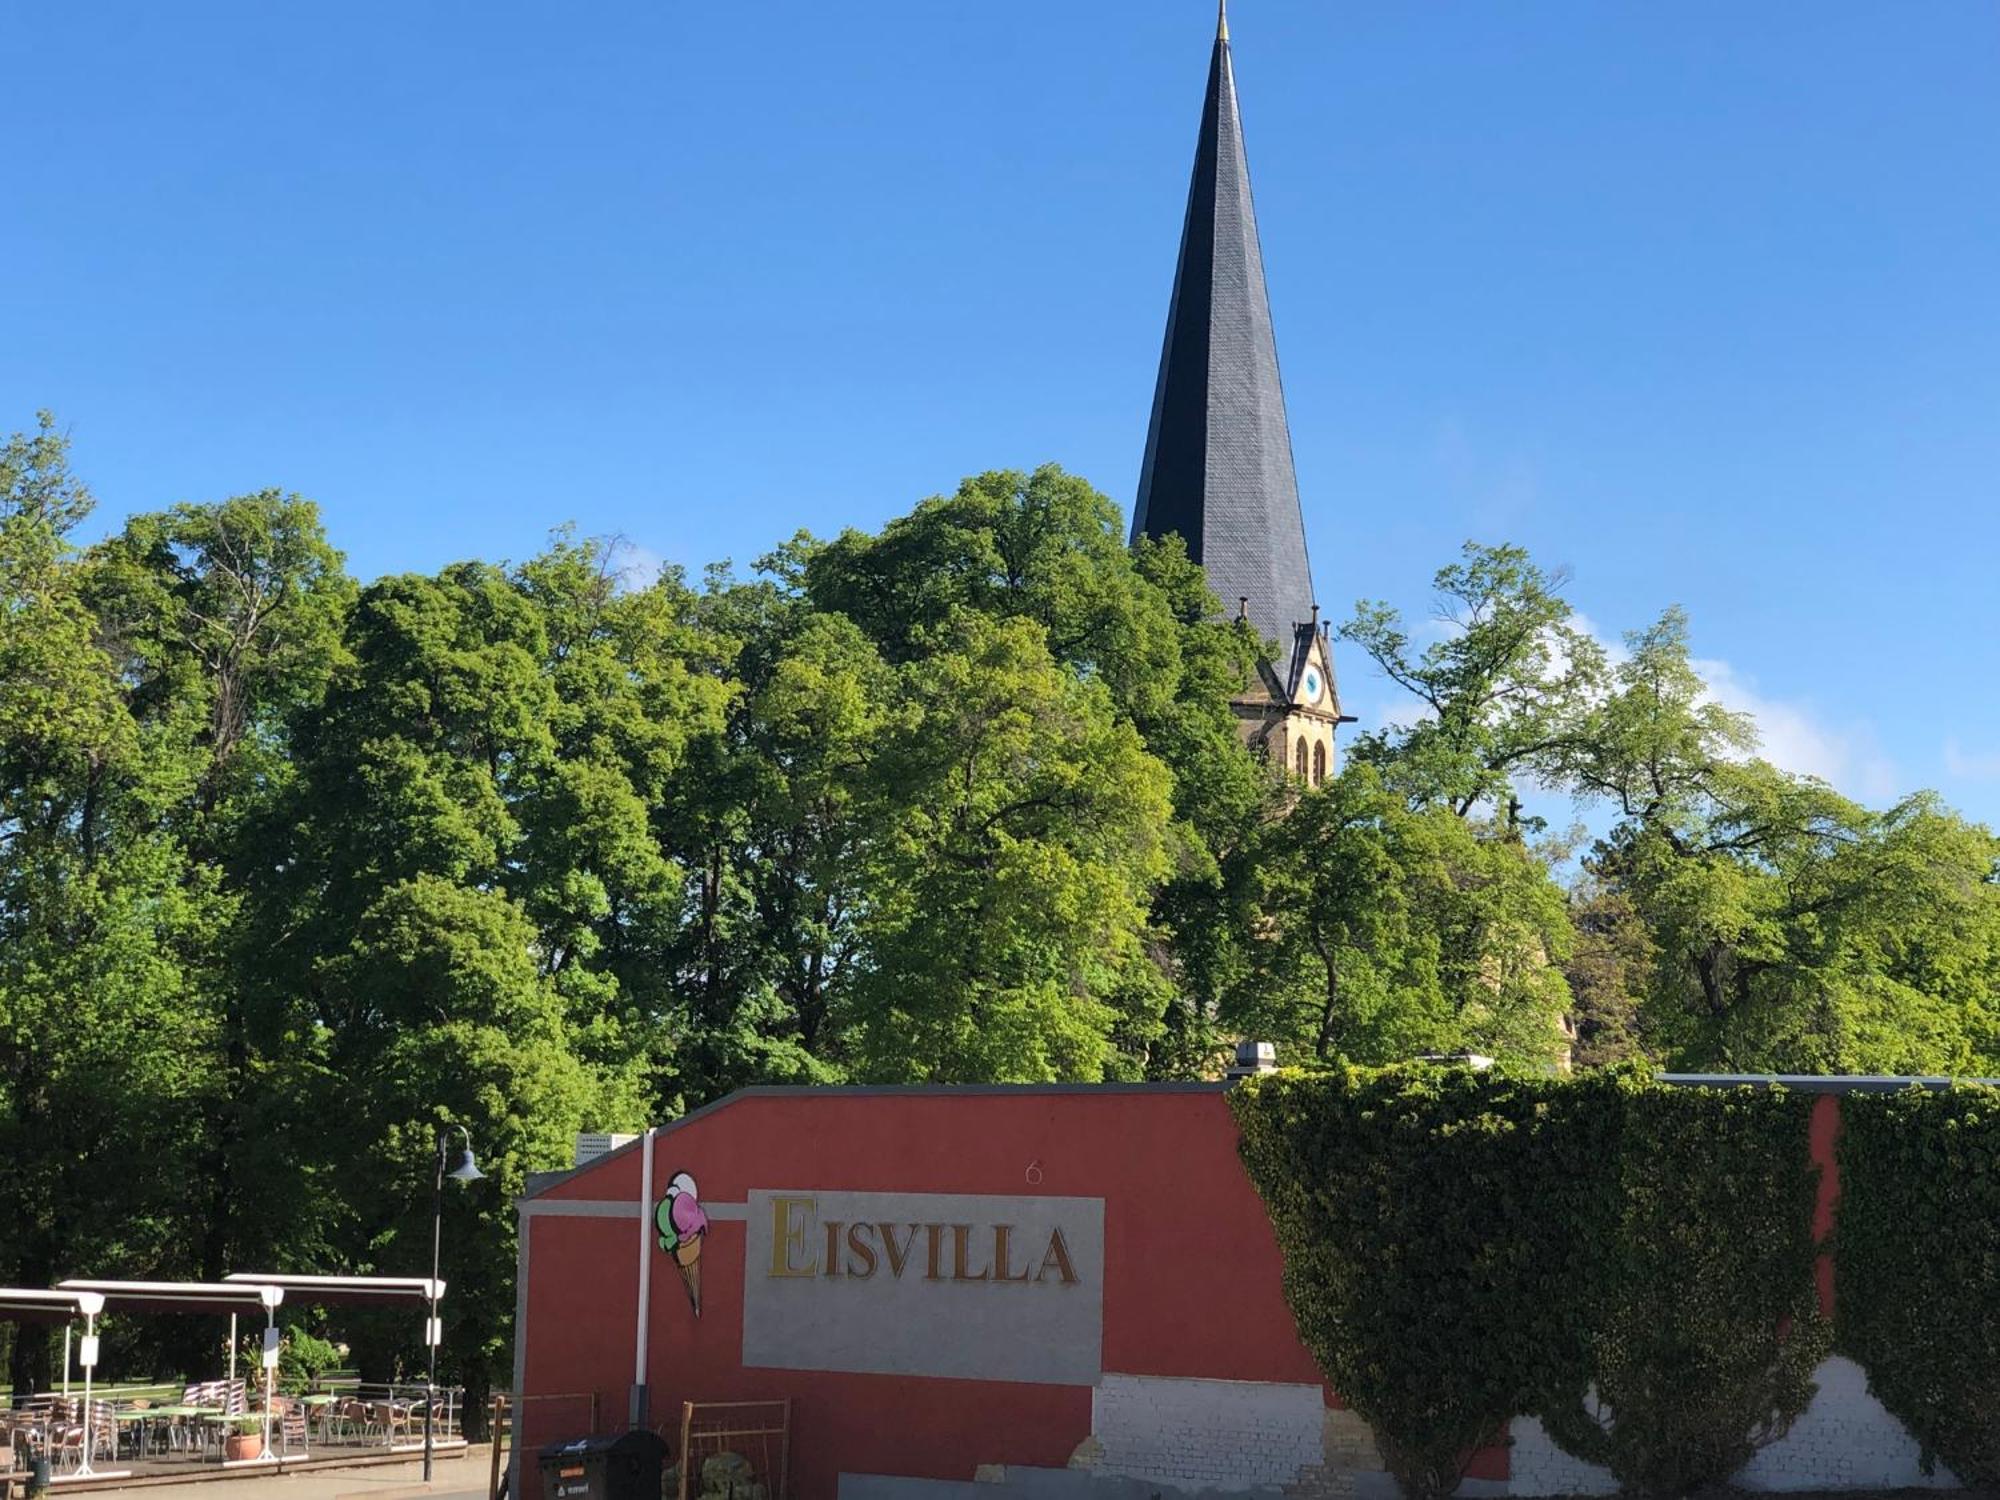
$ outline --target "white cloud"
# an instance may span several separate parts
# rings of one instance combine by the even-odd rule
[[[2000,751],[1966,751],[1954,736],[1946,740],[1943,753],[1945,767],[1953,777],[1969,779],[2000,779]]]
[[[1877,803],[1891,801],[1905,792],[1905,781],[1872,725],[1858,719],[1831,724],[1809,701],[1771,697],[1761,691],[1756,680],[1722,659],[1693,659],[1690,664],[1708,686],[1708,698],[1732,711],[1751,715],[1759,738],[1755,754],[1788,772],[1817,777],[1850,797]],[[1361,711],[1361,729],[1407,729],[1428,716],[1428,710],[1411,698],[1398,695]],[[1954,775],[2000,778],[2000,754],[1966,755],[1953,740],[1946,745],[1946,761]],[[1613,668],[1631,658],[1624,642],[1578,610],[1568,621],[1579,632],[1597,641]],[[1551,674],[1559,673],[1567,665],[1559,645],[1552,653]]]
[[[1597,641],[1610,664],[1615,667],[1628,660],[1631,654],[1622,639],[1600,628],[1593,619],[1581,611],[1573,610],[1568,622],[1576,631]]]
[[[1359,706],[1350,711],[1356,713],[1359,722],[1356,727],[1363,730],[1383,730],[1408,731],[1433,716],[1429,707],[1413,696],[1401,695],[1365,707]]]
[[[1877,802],[1895,798],[1901,791],[1902,779],[1871,726],[1857,719],[1837,725],[1827,723],[1815,708],[1805,702],[1768,697],[1759,690],[1755,680],[1737,671],[1729,662],[1715,659],[1697,659],[1691,664],[1706,681],[1713,699],[1727,709],[1752,715],[1760,739],[1758,754],[1783,770],[1817,777],[1851,796]]]
[[[1692,659],[1691,665],[1707,684],[1710,698],[1731,711],[1751,715],[1758,735],[1757,754],[1785,771],[1819,778],[1848,795],[1867,801],[1888,801],[1902,794],[1904,781],[1872,726],[1858,719],[1831,725],[1810,702],[1772,697],[1761,691],[1756,680],[1722,659]],[[1599,640],[1614,667],[1631,657],[1626,646],[1579,612],[1572,615],[1572,624]],[[1996,774],[2000,774],[2000,757],[1996,757]]]
[[[654,583],[668,560],[658,552],[622,537],[613,538],[609,545],[608,564],[621,589],[633,590],[646,588]]]

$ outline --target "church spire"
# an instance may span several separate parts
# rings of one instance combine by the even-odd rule
[[[1233,75],[1225,1],[1221,5],[1177,268],[1134,516],[1133,536],[1180,534],[1225,606],[1246,598],[1248,616],[1261,635],[1280,641],[1281,659],[1292,654],[1296,626],[1311,619],[1314,597]]]

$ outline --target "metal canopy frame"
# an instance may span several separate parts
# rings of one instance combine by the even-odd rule
[[[88,1472],[91,1442],[89,1398],[96,1351],[95,1318],[103,1309],[106,1299],[95,1291],[43,1289],[0,1288],[0,1321],[19,1323],[64,1323],[64,1397],[68,1395],[68,1374],[71,1322],[80,1315],[86,1320],[86,1351],[90,1357],[85,1369],[84,1453],[79,1472]]]
[[[291,1273],[237,1272],[225,1276],[225,1283],[279,1287],[292,1294],[296,1302],[329,1305],[370,1306],[421,1306],[425,1314],[424,1342],[431,1356],[431,1376],[426,1383],[425,1432],[425,1481],[429,1482],[433,1427],[436,1420],[437,1390],[435,1375],[436,1350],[443,1340],[440,1307],[447,1285],[441,1278]]]
[[[35,1323],[67,1322],[78,1316],[94,1316],[104,1308],[104,1298],[100,1293],[78,1290],[0,1288],[0,1322]]]
[[[57,1292],[97,1294],[108,1308],[160,1312],[208,1312],[263,1308],[271,1311],[284,1302],[284,1288],[260,1283],[207,1283],[75,1278],[58,1283]]]
[[[96,1317],[105,1310],[230,1316],[230,1372],[233,1380],[237,1353],[236,1324],[242,1311],[261,1309],[266,1316],[262,1452],[258,1461],[273,1460],[270,1426],[278,1340],[275,1314],[290,1292],[300,1302],[346,1305],[387,1306],[417,1304],[427,1311],[426,1338],[435,1342],[439,1328],[438,1307],[447,1285],[437,1278],[325,1275],[238,1272],[211,1283],[78,1278],[63,1281],[52,1289],[0,1289],[0,1321],[67,1322],[80,1315],[87,1321],[81,1363],[84,1370],[84,1459],[73,1478],[112,1477],[90,1469],[93,1377],[97,1358]]]
[[[226,1275],[223,1285],[230,1287],[259,1286],[278,1288],[294,1295],[296,1301],[336,1305],[362,1305],[391,1306],[412,1302],[435,1303],[443,1299],[447,1283],[432,1278],[240,1272]]]
[[[76,1278],[59,1283],[56,1291],[95,1298],[101,1308],[148,1312],[229,1314],[231,1324],[230,1365],[233,1376],[236,1354],[236,1322],[241,1310],[262,1308],[266,1317],[261,1453],[256,1461],[275,1460],[269,1439],[277,1344],[276,1310],[284,1302],[284,1288],[266,1284],[173,1282]],[[85,1373],[84,1459],[75,1477],[95,1477],[89,1466],[91,1447],[91,1384],[97,1354],[93,1313],[86,1334],[82,1363]]]

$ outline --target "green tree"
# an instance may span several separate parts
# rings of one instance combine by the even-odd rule
[[[685,1019],[675,968],[690,881],[673,843],[677,800],[706,742],[718,734],[739,691],[726,674],[735,647],[699,621],[700,598],[672,568],[638,587],[622,587],[607,547],[559,532],[545,552],[514,570],[513,581],[540,622],[540,674],[549,687],[547,750],[526,760],[508,799],[522,830],[508,882],[535,925],[540,968],[562,999],[580,1051],[593,1063],[618,1072],[635,1066],[657,1080],[668,1067]]]
[[[345,1266],[411,1268],[426,1261],[431,1144],[440,1125],[464,1126],[493,1181],[473,1189],[483,1231],[448,1240],[446,1277],[459,1288],[449,1360],[476,1396],[504,1364],[514,1228],[503,1208],[529,1171],[563,1164],[575,1130],[636,1125],[642,1113],[638,1059],[602,984],[570,982],[555,952],[582,953],[576,913],[598,909],[590,881],[658,878],[617,839],[628,786],[609,775],[660,748],[651,725],[620,748],[612,708],[583,690],[589,652],[550,577],[528,585],[494,566],[460,563],[434,578],[390,577],[364,589],[350,619],[348,654],[323,701],[300,716],[294,732],[300,770],[258,883],[264,972],[273,992],[304,1008],[296,1029],[311,1048],[318,1076],[299,1101],[313,1119],[347,1122],[329,1137],[321,1160],[344,1186],[327,1253]],[[570,843],[556,843],[552,832],[572,813],[585,819]],[[590,731],[591,711],[606,715],[601,736]],[[373,1369],[394,1349],[375,1344]],[[552,619],[565,645],[552,647]]]
[[[1559,595],[1568,575],[1541,569],[1519,547],[1465,544],[1462,561],[1441,569],[1434,578],[1438,637],[1419,650],[1400,614],[1382,602],[1362,602],[1340,635],[1361,648],[1387,678],[1417,698],[1422,714],[1413,724],[1363,732],[1352,745],[1350,758],[1375,765],[1417,806],[1444,806],[1463,817],[1482,805],[1498,815],[1515,816],[1514,790],[1521,779],[1545,782],[1574,742],[1578,720],[1604,686],[1605,654],[1593,637],[1573,623],[1570,607]]]
[[[1160,1003],[1142,944],[1148,896],[1167,870],[1168,774],[1113,712],[1106,688],[1066,672],[1050,657],[1043,629],[1026,618],[996,622],[968,613],[944,627],[930,653],[903,667],[897,715],[876,771],[897,798],[894,827],[877,854],[866,931],[871,963],[857,982],[859,1072],[883,1080],[1093,1080],[1131,1070],[1111,1044],[1120,1020],[1141,1027]]]
[[[1478,828],[1444,807],[1413,808],[1366,763],[1349,766],[1322,787],[1301,792],[1286,816],[1269,823],[1253,857],[1259,880],[1256,958],[1233,1016],[1246,1027],[1323,1060],[1389,1063],[1424,1053],[1480,1052],[1532,1065],[1552,1066],[1563,1044],[1559,1023],[1569,996],[1555,959],[1566,953],[1569,936],[1562,893],[1539,860],[1516,840]]]
[[[851,987],[866,958],[860,927],[884,805],[873,769],[892,705],[894,676],[862,632],[842,615],[812,612],[791,586],[795,552],[788,548],[769,560],[769,576],[746,583],[717,571],[702,601],[702,619],[731,644],[735,692],[723,726],[698,742],[678,792],[669,833],[690,889],[676,964],[684,1019],[669,1091],[692,1106],[747,1083],[837,1081],[847,1075]]]
[[[579,1129],[637,1125],[641,1111],[634,1080],[587,1064],[556,988],[534,961],[534,930],[518,904],[499,892],[475,889],[436,875],[419,875],[390,886],[371,903],[351,944],[320,966],[325,1003],[350,1018],[329,1049],[332,1073],[321,1119],[342,1122],[331,1154],[346,1183],[342,1205],[351,1225],[339,1244],[352,1264],[418,1273],[428,1268],[435,1135],[446,1124],[465,1127],[487,1179],[454,1190],[446,1208],[458,1222],[444,1249],[452,1335],[444,1352],[446,1373],[465,1383],[474,1408],[510,1367],[514,1252],[510,1205],[524,1191],[526,1172],[564,1165]],[[362,1367],[378,1379],[389,1375],[395,1355],[413,1370],[422,1354],[405,1320],[375,1322]]]
[[[1629,638],[1630,654],[1566,755],[1566,772],[1581,791],[1608,800],[1621,819],[1590,859],[1605,892],[1629,902],[1644,924],[1654,953],[1639,1022],[1665,1058],[1680,1068],[1804,1072],[1960,1072],[1978,1064],[1990,1034],[1987,997],[2000,967],[2000,904],[1994,836],[1919,795],[1880,813],[1866,809],[1821,783],[1748,758],[1755,726],[1712,703],[1689,658],[1685,617],[1671,610],[1653,627]]]
[[[1165,827],[1168,875],[1149,893],[1145,945],[1154,973],[1130,972],[1117,1047],[1153,1077],[1206,1070],[1224,1043],[1223,996],[1246,961],[1240,936],[1249,872],[1240,855],[1267,811],[1271,777],[1242,747],[1229,701],[1251,678],[1258,655],[1271,649],[1243,627],[1224,622],[1204,576],[1178,539],[1126,543],[1123,519],[1112,502],[1076,477],[1046,465],[1030,473],[994,471],[967,479],[952,496],[928,499],[872,537],[855,531],[793,554],[794,577],[813,607],[851,618],[893,665],[907,665],[933,652],[949,622],[967,615],[1033,622],[1058,669],[1104,688],[1114,717],[1135,729],[1148,753],[1169,771],[1173,811]]]
[[[1176,815],[1173,871],[1153,897],[1148,945],[1168,996],[1157,1029],[1144,1043],[1146,1073],[1153,1078],[1211,1074],[1236,1025],[1229,1004],[1249,974],[1257,919],[1255,854],[1264,825],[1281,811],[1288,792],[1283,777],[1243,746],[1230,700],[1252,679],[1257,659],[1272,643],[1257,641],[1247,623],[1219,623],[1217,605],[1200,567],[1189,560],[1179,536],[1158,540],[1138,538],[1133,555],[1140,575],[1163,593],[1180,628],[1180,690],[1154,714],[1134,721],[1148,747],[1172,772]]]
[[[189,961],[213,1030],[213,1069],[204,1069],[200,1159],[192,1178],[204,1203],[197,1269],[211,1280],[245,1264],[267,1264],[290,1249],[294,1226],[315,1218],[293,1163],[315,1157],[293,1109],[290,1037],[282,1011],[256,1005],[256,949],[240,922],[240,891],[256,860],[257,825],[291,780],[289,721],[322,696],[343,653],[342,631],[356,588],[325,536],[316,506],[298,497],[265,491],[212,504],[183,504],[165,512],[138,515],[89,554],[88,587],[102,642],[128,691],[130,711],[151,744],[172,750],[188,780],[159,811],[187,851],[189,890],[212,901],[220,924],[214,941]]]
[[[90,508],[89,493],[68,467],[67,442],[45,414],[36,434],[17,434],[0,447],[0,1192],[9,1204],[0,1270],[13,1285],[47,1285],[58,1276],[149,1265],[167,1273],[193,1269],[186,1247],[199,1237],[184,1191],[200,1160],[199,1107],[210,1084],[194,1059],[212,1055],[213,1026],[199,978],[225,917],[213,880],[194,868],[170,816],[199,775],[183,741],[141,722],[88,600],[91,573],[68,539]],[[50,1383],[49,1346],[36,1330],[23,1330],[13,1345],[10,1371],[16,1390]],[[114,1187],[104,1174],[107,1161],[121,1164]]]
[[[1650,1057],[1641,1013],[1657,956],[1650,931],[1629,894],[1587,870],[1569,892],[1569,907],[1573,936],[1570,953],[1562,968],[1571,991],[1576,1040],[1572,1061],[1577,1068],[1596,1068]]]
[[[896,800],[880,775],[880,742],[896,721],[896,685],[892,673],[857,627],[841,615],[807,614],[745,701],[742,749],[761,770],[752,802],[758,857],[749,869],[750,899],[768,969],[761,982],[786,1025],[766,1043],[783,1051],[780,1067],[791,1078],[840,1076],[850,1056],[849,1027],[855,982],[866,962],[862,925],[873,904],[869,878]]]

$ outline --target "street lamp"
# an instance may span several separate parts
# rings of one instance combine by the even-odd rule
[[[439,1130],[436,1141],[433,1211],[433,1249],[432,1272],[428,1289],[428,1313],[426,1336],[428,1351],[427,1395],[424,1430],[423,1481],[427,1484],[432,1480],[435,1418],[437,1349],[441,1339],[439,1312],[439,1275],[444,1183],[447,1177],[462,1183],[477,1181],[485,1175],[477,1167],[468,1132],[462,1127],[444,1127]],[[464,1140],[462,1156],[458,1164],[447,1170],[450,1144],[453,1130]]]

